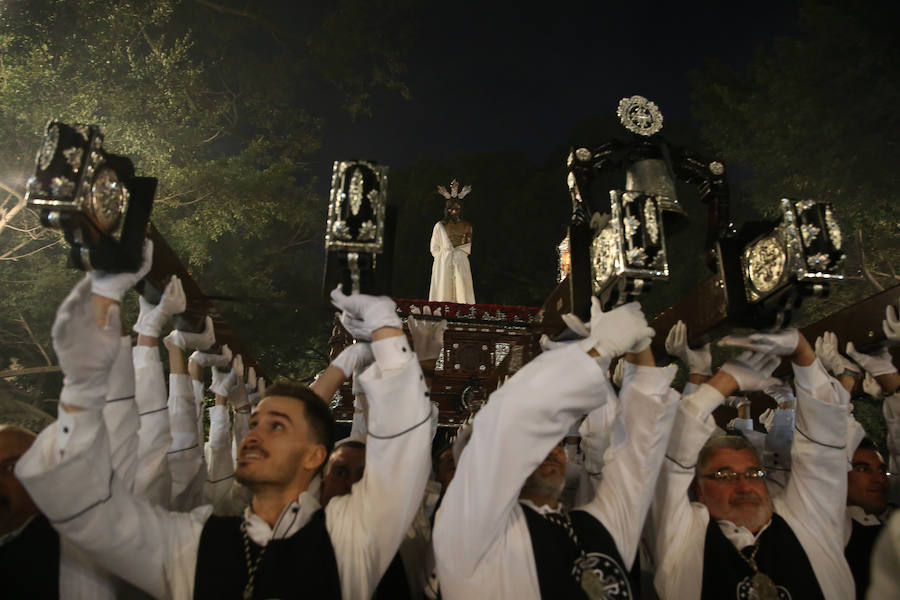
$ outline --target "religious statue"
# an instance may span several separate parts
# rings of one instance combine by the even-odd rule
[[[443,301],[470,304],[475,303],[471,272],[468,257],[471,252],[472,225],[461,218],[462,205],[461,201],[471,190],[471,186],[467,185],[460,189],[458,181],[454,179],[451,183],[449,192],[444,186],[438,186],[437,191],[446,199],[444,219],[435,224],[431,240],[430,247],[434,259],[429,297],[429,301]]]

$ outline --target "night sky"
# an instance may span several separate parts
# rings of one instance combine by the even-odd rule
[[[572,126],[587,117],[614,113],[620,98],[638,93],[656,102],[667,119],[690,119],[690,89],[688,73],[715,57],[735,67],[744,66],[759,46],[797,30],[797,12],[793,2],[620,2],[542,3],[529,8],[523,3],[457,3],[426,6],[413,19],[407,79],[413,97],[408,101],[386,91],[376,96],[372,117],[354,121],[336,111],[329,117],[317,175],[327,181],[333,159],[370,158],[395,168],[406,167],[422,156],[442,160],[461,154],[511,148],[524,152],[534,161],[544,161],[554,146],[567,143]]]

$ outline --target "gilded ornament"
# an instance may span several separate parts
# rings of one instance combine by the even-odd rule
[[[645,204],[644,211],[645,229],[653,244],[659,244],[659,227],[654,203],[648,200]]]
[[[58,198],[63,197],[63,198],[71,196],[75,189],[75,183],[69,179],[57,176],[50,180],[52,196]]]
[[[750,249],[747,259],[747,272],[751,283],[755,289],[761,293],[769,292],[776,287],[781,280],[785,269],[786,254],[779,240],[774,236],[768,236],[754,244]]]
[[[348,193],[351,212],[354,216],[358,214],[362,204],[364,187],[364,179],[361,169],[356,169],[351,179]]]
[[[802,225],[800,229],[803,240],[803,244],[808,247],[817,237],[820,232],[819,228],[809,223]]]
[[[832,208],[828,205],[825,212],[825,222],[829,237],[831,242],[836,249],[840,250],[842,245],[842,238],[840,226],[835,218]]]
[[[635,95],[629,98],[624,98],[620,100],[617,111],[618,116],[625,127],[634,133],[645,136],[650,136],[662,130],[663,117],[656,104],[639,95]]]
[[[55,123],[48,128],[41,147],[38,153],[38,167],[42,170],[46,170],[50,165],[58,147],[59,139],[59,127]]]

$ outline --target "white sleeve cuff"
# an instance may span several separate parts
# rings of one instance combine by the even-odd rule
[[[711,414],[726,398],[715,388],[707,384],[701,384],[696,391],[683,398],[682,403],[687,413],[703,422],[707,421]]]
[[[408,361],[412,359],[413,353],[405,335],[388,337],[372,343],[371,346],[376,362],[383,373],[397,371],[403,368]]]
[[[623,388],[627,386],[633,387],[642,394],[649,396],[662,396],[667,395],[671,383],[677,371],[677,367],[673,365],[662,367],[636,365],[626,360],[623,381]]]

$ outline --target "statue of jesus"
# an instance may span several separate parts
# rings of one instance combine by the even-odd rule
[[[470,304],[475,304],[472,278],[468,257],[471,252],[472,225],[461,217],[462,208],[461,201],[471,190],[471,186],[465,186],[460,190],[458,181],[454,179],[451,183],[449,192],[444,186],[438,186],[438,192],[446,199],[444,219],[435,224],[431,240],[430,247],[434,259],[429,297],[429,301],[443,301]]]

